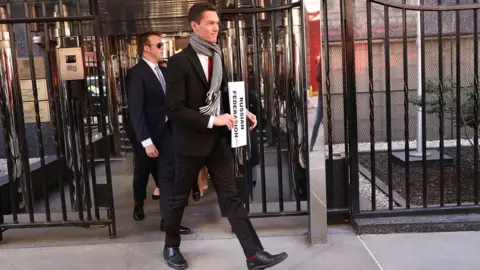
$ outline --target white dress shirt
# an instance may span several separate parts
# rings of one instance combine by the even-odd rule
[[[160,77],[159,79],[156,70],[158,67],[158,63],[154,63],[144,58],[142,58],[150,67],[159,80],[160,82]],[[141,142],[144,148],[153,144],[151,138],[149,138]],[[208,62],[208,59],[207,60]],[[208,66],[208,63],[207,64]]]

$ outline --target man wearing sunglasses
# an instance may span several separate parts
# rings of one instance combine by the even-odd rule
[[[169,199],[173,193],[174,169],[172,142],[172,127],[166,115],[166,85],[165,80],[166,69],[157,64],[163,57],[163,50],[160,34],[152,32],[144,33],[139,42],[142,49],[142,59],[127,72],[127,91],[129,116],[128,123],[130,134],[135,157],[135,164],[133,186],[135,203],[133,215],[135,220],[143,220],[145,216],[143,207],[146,196],[146,189],[150,173],[155,178],[157,188],[161,190],[160,207],[162,217],[161,230],[163,230],[163,220],[168,213]],[[181,233],[189,233],[190,229],[182,227]]]

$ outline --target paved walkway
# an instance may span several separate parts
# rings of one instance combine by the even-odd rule
[[[406,270],[425,270],[478,269],[480,258],[477,247],[480,240],[480,234],[475,232],[412,234],[355,236],[347,226],[330,228],[329,243],[312,247],[307,244],[306,236],[280,236],[262,237],[263,245],[271,252],[287,251],[290,256],[284,263],[272,269],[332,270]],[[1,245],[0,254],[0,269],[42,270],[107,269],[118,270],[169,269],[160,255],[164,241],[120,243],[22,248],[8,248],[9,244]],[[190,264],[190,269],[246,269],[241,249],[236,239],[187,240],[183,242],[182,250]]]

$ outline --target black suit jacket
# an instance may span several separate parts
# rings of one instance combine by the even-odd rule
[[[210,153],[220,137],[224,135],[229,142],[230,137],[230,133],[226,127],[218,127],[208,128],[210,117],[199,112],[199,108],[206,105],[206,95],[209,89],[209,85],[200,61],[196,52],[189,44],[183,51],[171,57],[168,62],[167,91],[167,114],[173,125],[173,134],[174,148],[178,153],[189,156],[205,157]],[[230,113],[229,103],[227,74],[224,69],[222,83],[220,89],[222,92],[222,109],[223,113]]]
[[[126,126],[129,137],[134,141],[140,143],[146,139],[151,138],[154,144],[158,144],[166,128],[165,118],[166,112],[166,98],[165,93],[158,78],[147,62],[142,59],[135,66],[128,70],[126,79],[127,81],[127,93],[129,117]],[[166,69],[160,66],[161,71],[166,81]]]

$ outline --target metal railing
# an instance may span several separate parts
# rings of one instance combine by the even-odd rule
[[[308,143],[307,93],[304,57],[304,32],[303,5],[302,1],[295,2],[287,1],[278,6],[275,1],[270,1],[262,7],[258,7],[256,1],[251,1],[250,5],[239,6],[238,1],[232,1],[233,6],[220,8],[221,19],[224,26],[221,44],[226,51],[225,60],[230,80],[245,81],[248,99],[251,111],[255,110],[259,126],[250,134],[249,145],[235,152],[237,182],[246,183],[245,189],[246,207],[252,217],[294,216],[308,214],[308,184],[309,178]],[[258,154],[258,186],[254,184],[252,158]],[[268,169],[273,162],[276,167],[273,171]]]
[[[24,17],[18,14],[18,5],[14,8],[11,0],[2,5],[0,23],[2,43],[0,65],[1,82],[0,87],[0,104],[6,156],[8,168],[7,182],[0,181],[0,241],[4,232],[9,229],[76,226],[87,227],[95,225],[108,226],[110,236],[115,237],[116,233],[110,165],[109,138],[105,117],[98,117],[99,140],[93,139],[90,115],[91,95],[89,94],[86,80],[66,82],[60,80],[57,59],[58,49],[64,47],[65,37],[77,37],[79,42],[78,47],[84,47],[82,28],[86,25],[93,25],[93,32],[88,34],[95,36],[96,67],[93,76],[97,77],[100,100],[100,112],[107,115],[109,110],[105,98],[109,94],[104,92],[103,85],[101,31],[98,16],[98,4],[96,0],[90,0],[89,5],[90,14],[86,16],[81,8],[81,1],[77,0],[72,3],[74,16],[67,12],[65,3],[61,0],[55,3],[44,0],[33,3],[23,0]],[[96,182],[100,179],[96,174],[94,158],[98,153],[102,155],[105,168],[104,183]],[[28,67],[19,66],[19,44],[26,45]],[[45,154],[45,141],[54,140],[55,155],[49,156]],[[38,164],[30,162],[30,154],[28,141],[37,149]],[[21,100],[30,96],[33,103],[33,111],[26,115],[26,100]],[[38,85],[38,71],[44,73],[46,84],[45,89]],[[26,36],[18,37],[13,25],[19,25],[25,30]],[[53,129],[54,138],[45,138],[43,131]],[[27,134],[26,129],[34,124],[35,134]],[[29,78],[23,78],[21,70],[29,70]],[[69,188],[70,204],[66,198],[66,184]],[[52,198],[52,193],[58,191],[60,200]],[[36,58],[43,60],[44,65],[37,66]],[[31,89],[25,88],[24,83],[31,83]],[[38,9],[42,16],[36,16]]]
[[[419,0],[418,5],[406,4],[407,0],[401,1],[367,0],[363,1],[345,0],[340,2],[340,7],[328,7],[328,1],[323,1],[322,12],[323,36],[323,64],[325,68],[324,86],[326,90],[328,153],[331,159],[336,149],[345,153],[349,163],[351,211],[354,217],[439,214],[478,212],[479,178],[479,151],[478,139],[479,118],[478,77],[479,70],[478,29],[478,10],[480,6],[478,0],[472,0],[470,4],[462,4],[458,1],[439,0],[435,5],[425,5],[424,0]],[[345,144],[334,146],[332,120],[333,116],[332,97],[341,91],[339,85],[343,88],[344,124]],[[341,83],[335,84],[332,78],[336,71],[331,65],[333,44],[341,40],[342,48]],[[446,63],[444,38],[446,34],[454,40],[451,50],[454,54],[452,63]],[[455,138],[451,142],[445,139],[445,120],[453,121],[455,130]],[[369,129],[368,141],[359,142],[358,131],[368,125]],[[362,59],[356,58],[360,44],[367,41],[367,55]],[[403,141],[394,142],[394,130],[403,132]],[[409,46],[411,37],[416,37],[417,47]],[[427,129],[431,125],[437,126],[438,133]],[[416,64],[417,78],[410,73]],[[393,39],[401,41],[398,46],[392,46]],[[416,130],[416,140],[412,140],[412,129]],[[451,68],[451,80],[446,72],[447,68]],[[386,139],[381,142],[377,141],[378,136]],[[368,99],[359,94],[368,93]],[[400,91],[402,95],[391,95]],[[395,128],[394,123],[403,125]],[[380,61],[379,69],[374,67]],[[379,122],[383,129],[377,129]],[[429,44],[425,41],[428,34]],[[353,23],[360,20],[364,23]]]

